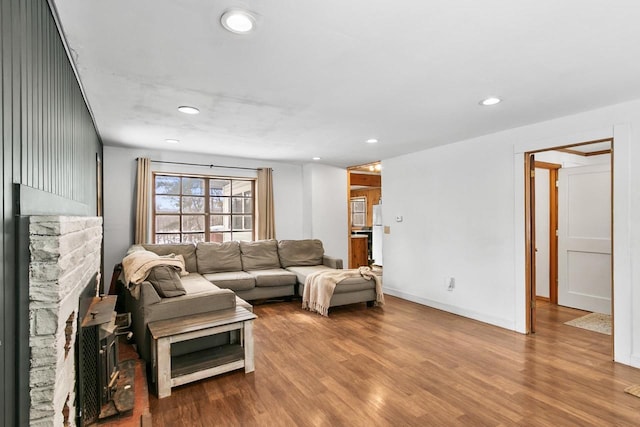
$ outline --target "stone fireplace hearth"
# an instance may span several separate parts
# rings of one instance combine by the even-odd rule
[[[79,296],[87,287],[93,287],[92,293],[97,295],[99,286],[102,236],[102,217],[45,216],[31,216],[29,225],[30,253],[29,275],[30,363],[29,383],[30,389],[30,426],[76,426],[76,388],[75,343],[78,324]]]

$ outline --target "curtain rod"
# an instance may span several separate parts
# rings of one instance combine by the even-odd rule
[[[210,164],[199,164],[195,163],[177,162],[167,161],[149,160],[153,163],[172,164],[178,165],[195,166],[214,168],[223,168],[230,169],[249,170],[256,171],[260,169],[258,168],[241,167],[235,166],[225,166]]]

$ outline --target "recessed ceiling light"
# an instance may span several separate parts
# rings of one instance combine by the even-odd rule
[[[321,157],[316,157],[318,156],[314,157],[311,159],[315,161],[321,160]]]
[[[180,106],[178,107],[178,111],[179,111],[186,114],[190,114],[192,115],[199,114],[199,109],[196,108],[191,106]]]
[[[502,101],[500,98],[496,97],[489,97],[480,101],[479,104],[485,106],[490,106],[495,105],[501,102]]]
[[[244,10],[236,9],[230,9],[223,13],[220,19],[222,26],[229,31],[238,34],[246,34],[251,32],[255,27],[255,17],[250,13]]]
[[[175,139],[165,139],[165,142],[173,144],[176,144],[180,142],[179,140]]]
[[[378,143],[378,139],[372,138],[365,141],[367,142],[365,143],[372,144]]]

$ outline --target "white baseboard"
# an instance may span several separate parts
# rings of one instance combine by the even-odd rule
[[[418,296],[396,289],[384,287],[384,293],[393,296],[413,302],[465,317],[513,331],[518,332],[514,321],[505,319],[499,318],[470,310],[432,300]]]

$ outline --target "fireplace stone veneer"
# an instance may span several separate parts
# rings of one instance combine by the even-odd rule
[[[29,221],[30,257],[29,271],[30,365],[29,383],[30,387],[30,426],[76,426],[76,382],[75,350],[79,296],[89,285],[98,293],[100,275],[102,232],[102,217],[32,216]]]

